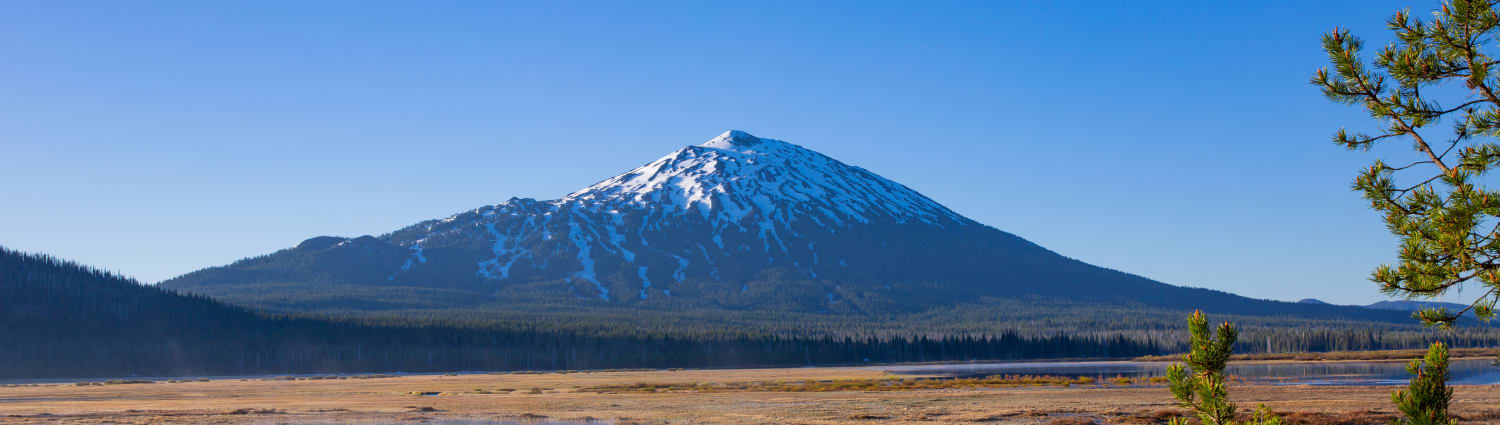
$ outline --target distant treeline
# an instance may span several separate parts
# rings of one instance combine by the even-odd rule
[[[935,327],[923,332],[921,319],[908,320],[913,328],[870,330],[830,316],[823,326],[846,324],[847,331],[800,334],[688,323],[654,323],[670,316],[642,314],[632,323],[629,316],[572,317],[566,327],[556,318],[531,320],[521,317],[460,320],[438,316],[421,319],[417,313],[393,317],[345,316],[333,319],[269,314],[231,306],[202,297],[181,295],[138,283],[127,278],[45,256],[0,249],[0,378],[33,378],[324,373],[543,370],[633,368],[782,366],[873,363],[1064,358],[1121,358],[1183,351],[1185,342],[1182,330],[1164,324],[1176,312],[1164,312],[1161,326],[1154,320],[1143,321],[1136,330],[1091,331],[1078,323],[1106,323],[1109,310],[1072,309],[1063,313],[1101,315],[1066,327],[1032,326],[1054,332],[981,331]],[[1369,325],[1281,328],[1266,326],[1245,331],[1239,352],[1264,352],[1268,337],[1274,351],[1410,348],[1424,346],[1435,335],[1427,331],[1404,329],[1371,329]],[[1489,327],[1442,334],[1457,347],[1495,346],[1500,337]],[[631,323],[630,331],[621,331],[621,323]],[[999,308],[990,319],[1006,314]],[[979,314],[971,310],[954,314]]]
[[[1096,357],[1125,357],[1158,353],[1162,350],[1122,339],[1105,341],[1063,336],[1038,340],[1017,338],[871,341],[762,339],[712,340],[601,338],[556,334],[514,334],[444,329],[333,328],[289,322],[286,327],[257,329],[255,333],[200,341],[91,341],[55,340],[34,344],[16,344],[0,351],[0,378],[39,377],[233,375],[327,373],[543,370],[688,367],[705,368],[973,360],[1027,359],[1077,356]]]
[[[123,277],[51,258],[0,249],[0,378],[51,377],[195,375],[484,370],[548,370],[620,368],[717,367],[1068,357],[1126,357],[1162,352],[1161,348],[1120,337],[1018,336],[877,339],[756,337],[602,336],[545,330],[516,331],[448,326],[389,326],[265,315],[198,297],[181,295],[140,284]]]
[[[1263,328],[1243,330],[1233,350],[1237,353],[1278,353],[1383,350],[1423,348],[1435,341],[1443,341],[1451,347],[1462,348],[1487,348],[1500,347],[1500,332],[1492,327],[1468,327],[1445,330],[1430,329],[1386,330],[1350,326],[1346,328]],[[1175,344],[1176,350],[1187,351],[1186,343]]]

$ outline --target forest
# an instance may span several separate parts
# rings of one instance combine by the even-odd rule
[[[725,320],[695,322],[693,313],[672,316],[631,311],[632,318],[596,312],[523,317],[515,313],[489,315],[456,311],[447,316],[357,313],[322,315],[274,313],[227,305],[204,297],[178,294],[111,273],[47,256],[0,249],[0,352],[0,378],[26,378],[406,372],[741,367],[1064,358],[1123,358],[1183,351],[1186,343],[1179,328],[1180,315],[1162,311],[1159,323],[1148,313],[1122,330],[1090,331],[1086,319],[1005,329],[983,320],[978,310],[953,311],[952,316],[927,318],[932,324],[975,315],[972,325],[929,326],[920,321],[873,320],[862,326],[843,317],[799,332],[789,331],[818,317],[791,317],[783,328],[744,327]],[[1456,347],[1494,346],[1500,334],[1489,328],[1475,327],[1439,334],[1408,325],[1365,322],[1310,321],[1290,328],[1285,320],[1248,317],[1233,319],[1247,325],[1238,352],[1416,348],[1437,337]],[[1086,317],[1096,324],[1117,312],[1105,307]],[[1071,308],[1064,313],[1086,316],[1088,309]]]

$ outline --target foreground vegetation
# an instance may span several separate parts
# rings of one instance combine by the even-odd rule
[[[1223,373],[1232,356],[1232,348],[1237,337],[1235,326],[1227,322],[1221,323],[1215,331],[1210,331],[1206,317],[1202,312],[1194,312],[1188,319],[1192,350],[1181,356],[1183,363],[1174,363],[1167,368],[1168,389],[1181,407],[1187,410],[1203,425],[1285,425],[1284,419],[1262,403],[1246,420],[1229,396],[1229,376]],[[1398,425],[1452,425],[1458,422],[1447,413],[1454,391],[1447,386],[1449,355],[1447,347],[1442,342],[1434,342],[1423,357],[1409,362],[1407,372],[1413,375],[1407,388],[1391,393],[1391,400],[1403,416],[1394,422]],[[1190,425],[1187,417],[1177,417],[1170,420],[1169,425]]]
[[[1353,186],[1384,219],[1386,228],[1400,240],[1397,264],[1379,266],[1370,276],[1382,293],[1408,298],[1433,298],[1463,287],[1477,288],[1479,297],[1458,311],[1430,307],[1413,315],[1425,324],[1451,329],[1469,312],[1485,323],[1496,317],[1496,304],[1500,299],[1500,192],[1487,187],[1494,180],[1486,175],[1500,164],[1500,100],[1500,63],[1489,56],[1500,30],[1500,12],[1492,0],[1452,0],[1442,3],[1430,21],[1412,17],[1408,11],[1397,12],[1386,22],[1397,40],[1380,49],[1370,65],[1360,56],[1364,40],[1338,28],[1323,37],[1322,46],[1333,66],[1317,70],[1311,81],[1333,102],[1362,106],[1380,125],[1377,135],[1339,130],[1332,141],[1351,150],[1365,150],[1399,139],[1411,142],[1411,150],[1394,167],[1379,159],[1356,177]],[[1407,371],[1413,375],[1407,389],[1395,391],[1390,397],[1403,416],[1394,422],[1399,425],[1447,425],[1459,422],[1448,414],[1453,390],[1447,387],[1448,344],[1433,342],[1424,357],[1410,361]],[[1450,129],[1450,136],[1435,136],[1429,127],[1441,125]]]

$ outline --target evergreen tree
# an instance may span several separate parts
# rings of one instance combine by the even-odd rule
[[[1405,417],[1395,422],[1400,425],[1456,425],[1457,421],[1448,417],[1447,412],[1449,402],[1452,396],[1452,389],[1447,388],[1446,383],[1448,375],[1448,354],[1446,346],[1441,341],[1432,344],[1424,359],[1412,360],[1406,370],[1414,375],[1407,389],[1393,392],[1392,400]]]
[[[1470,309],[1484,321],[1494,317],[1494,307],[1500,296],[1500,193],[1482,185],[1481,178],[1500,162],[1500,146],[1494,142],[1500,131],[1500,61],[1485,54],[1494,47],[1500,16],[1491,0],[1453,0],[1443,3],[1430,22],[1412,18],[1406,10],[1395,14],[1387,21],[1398,40],[1380,49],[1369,66],[1359,56],[1364,41],[1339,28],[1324,36],[1321,42],[1332,63],[1332,70],[1319,68],[1312,80],[1331,101],[1363,106],[1382,126],[1376,134],[1352,133],[1340,128],[1332,140],[1350,149],[1367,150],[1379,142],[1401,139],[1412,141],[1411,156],[1390,165],[1380,159],[1357,176],[1353,185],[1375,209],[1384,213],[1386,225],[1401,241],[1398,264],[1379,266],[1371,276],[1385,294],[1407,298],[1434,297],[1465,284],[1479,287],[1480,298],[1459,312],[1428,308],[1414,315],[1425,323],[1448,327]],[[1436,136],[1433,126],[1450,126],[1451,136]],[[1465,92],[1440,102],[1439,96]]]
[[[1181,363],[1174,363],[1168,367],[1169,389],[1180,405],[1193,411],[1204,425],[1228,425],[1233,423],[1236,407],[1235,403],[1229,400],[1223,372],[1238,334],[1233,326],[1226,322],[1219,326],[1216,339],[1209,329],[1206,318],[1201,311],[1196,311],[1188,318],[1190,334],[1190,351],[1182,357],[1190,370]],[[1184,419],[1173,420],[1173,424],[1186,424]]]
[[[1363,41],[1338,28],[1323,37],[1322,44],[1333,65],[1334,74],[1319,68],[1312,80],[1331,101],[1361,105],[1385,127],[1376,136],[1339,130],[1333,141],[1350,149],[1368,150],[1383,139],[1411,139],[1415,156],[1392,166],[1379,159],[1356,178],[1354,185],[1375,209],[1384,213],[1387,226],[1401,240],[1398,265],[1382,265],[1371,274],[1383,293],[1408,298],[1435,297],[1462,285],[1475,285],[1483,292],[1475,302],[1457,312],[1425,308],[1414,315],[1425,324],[1448,328],[1470,309],[1484,321],[1494,318],[1496,301],[1500,299],[1500,192],[1489,190],[1480,179],[1500,162],[1500,146],[1493,139],[1500,134],[1500,81],[1494,72],[1500,63],[1483,53],[1500,27],[1500,14],[1490,0],[1450,0],[1441,6],[1430,23],[1411,18],[1407,11],[1397,12],[1386,22],[1398,40],[1380,50],[1370,69],[1358,57]],[[1407,370],[1414,375],[1407,390],[1394,391],[1391,398],[1405,417],[1398,424],[1429,425],[1457,423],[1446,415],[1452,391],[1446,387],[1448,354],[1445,343],[1433,342],[1425,358],[1411,361]],[[1450,137],[1432,138],[1428,127],[1445,124],[1451,127]],[[1433,93],[1467,92],[1444,107]]]
[[[1235,425],[1240,423],[1235,421],[1236,404],[1230,401],[1223,371],[1231,355],[1238,334],[1234,326],[1225,321],[1217,328],[1217,338],[1210,332],[1205,315],[1200,311],[1196,311],[1189,317],[1190,351],[1182,357],[1188,366],[1176,362],[1168,367],[1169,389],[1182,407],[1192,410],[1203,425]],[[1282,420],[1276,416],[1264,405],[1260,405],[1252,415],[1251,420],[1242,425],[1282,425]],[[1188,425],[1187,418],[1175,418],[1169,421],[1169,425]]]

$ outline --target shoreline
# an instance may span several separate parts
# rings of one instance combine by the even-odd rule
[[[1017,364],[1098,363],[1159,363],[1164,365],[1180,361],[1180,354],[1168,355],[1142,356],[1131,358],[1074,358],[1015,360],[988,360],[888,363],[834,364],[829,365],[714,368],[621,369],[579,370],[483,371],[405,372],[401,371],[333,373],[289,373],[250,375],[218,375],[132,376],[47,378],[0,378],[0,386],[73,384],[83,382],[96,382],[142,380],[161,382],[176,380],[283,380],[288,377],[326,379],[364,379],[372,377],[442,376],[447,375],[506,375],[638,372],[710,371],[828,369],[848,368],[878,370],[914,366]],[[1372,363],[1403,362],[1420,358],[1426,351],[1422,349],[1403,350],[1351,351],[1304,353],[1238,354],[1231,356],[1231,364],[1342,363]],[[1500,360],[1500,348],[1460,348],[1451,350],[1451,361],[1486,359]]]
[[[1271,361],[1299,362],[1380,361],[1407,361],[1420,358],[1425,355],[1427,349],[1408,349],[1402,350],[1340,351],[1322,352],[1235,354],[1230,357],[1230,361],[1235,363],[1260,361],[1264,362]],[[1500,359],[1500,348],[1450,348],[1450,360],[1486,358]],[[1131,361],[1150,362],[1167,362],[1180,361],[1181,354],[1142,356],[1132,358]]]

